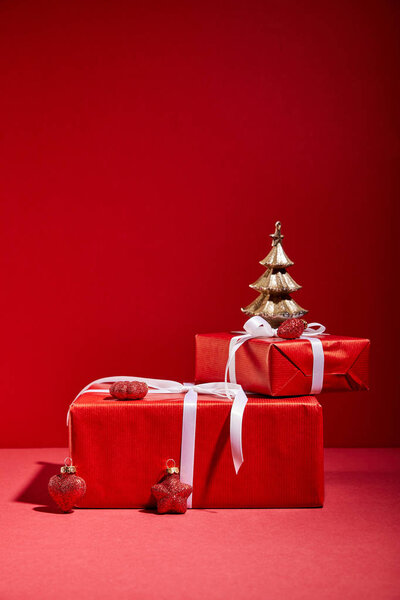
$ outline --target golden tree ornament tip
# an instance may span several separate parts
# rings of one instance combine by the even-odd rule
[[[275,224],[275,232],[269,236],[273,238],[272,245],[273,246],[275,246],[281,242],[284,236],[284,235],[281,234],[281,223],[282,222],[278,221]]]

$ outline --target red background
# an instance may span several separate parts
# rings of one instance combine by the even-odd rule
[[[282,220],[286,252],[296,262],[290,273],[303,287],[294,298],[309,311],[309,318],[326,324],[331,333],[372,337],[372,392],[323,396],[326,445],[395,445],[399,443],[395,324],[387,325],[396,313],[396,212],[399,189],[399,2],[368,2],[103,2],[2,0],[0,7],[1,126],[0,131],[2,382],[1,445],[6,446],[66,446],[65,413],[76,391],[96,377],[120,374],[186,379],[193,377],[194,333],[239,328],[244,321],[239,309],[255,297],[247,286],[263,272],[257,261],[267,254],[275,220]]]

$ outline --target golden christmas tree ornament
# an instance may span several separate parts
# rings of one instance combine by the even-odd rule
[[[289,318],[300,318],[308,312],[300,306],[291,298],[289,294],[296,291],[301,288],[285,270],[294,264],[286,254],[282,246],[281,222],[277,221],[275,225],[275,230],[274,234],[269,234],[272,239],[272,248],[268,255],[259,263],[267,268],[264,274],[256,281],[249,286],[261,293],[252,303],[242,310],[245,314],[253,316],[257,315],[262,317],[274,328],[278,327],[281,323]]]

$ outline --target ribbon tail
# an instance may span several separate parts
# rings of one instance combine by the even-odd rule
[[[309,337],[308,339],[311,344],[313,356],[313,366],[312,375],[311,394],[319,394],[321,391],[323,386],[324,370],[324,355],[323,346],[321,340],[317,338],[313,337]]]
[[[197,392],[191,389],[185,395],[183,407],[182,436],[181,445],[180,474],[180,478],[182,482],[193,486],[194,458],[195,454],[196,419],[197,411]],[[187,507],[192,508],[192,493],[187,500]]]
[[[229,345],[229,352],[228,359],[225,370],[225,376],[224,380],[226,385],[228,382],[228,372],[229,374],[229,382],[237,384],[236,375],[235,354],[242,344],[252,337],[248,335],[242,335],[231,338]],[[227,395],[229,398],[230,396],[226,387]]]
[[[229,381],[236,384],[236,376],[234,356],[237,348],[235,347],[239,339],[240,340],[242,336],[236,336],[230,339],[229,346],[228,359],[225,370],[225,383],[228,383],[228,372],[229,374]]]
[[[239,389],[236,393],[232,406],[230,416],[230,439],[232,456],[236,474],[237,474],[244,460],[243,456],[242,441],[242,427],[244,411],[247,403],[247,397],[243,390]]]

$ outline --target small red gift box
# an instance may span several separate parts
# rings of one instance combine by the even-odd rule
[[[323,502],[323,435],[321,406],[314,397],[284,399],[248,398],[243,421],[243,447],[244,461],[237,475],[233,466],[229,437],[231,402],[218,400],[212,395],[198,394],[193,489],[193,508],[319,507]],[[70,408],[70,451],[78,474],[86,480],[87,492],[78,506],[89,508],[129,508],[148,507],[155,504],[150,489],[163,475],[167,459],[172,458],[179,464],[181,443],[184,394],[161,394],[136,401],[117,401],[110,398],[106,389],[103,394],[87,392],[78,398]]]
[[[311,390],[314,358],[311,344],[308,339],[282,340],[275,337],[249,339],[238,349],[235,356],[236,364],[236,380],[246,391],[273,396],[293,396],[310,394]],[[322,391],[351,391],[368,390],[369,360],[370,340],[361,338],[337,336],[325,334],[320,336],[324,357],[324,369]],[[196,383],[223,380],[228,359],[230,340],[237,334],[225,333],[196,334],[196,352],[195,379]]]

